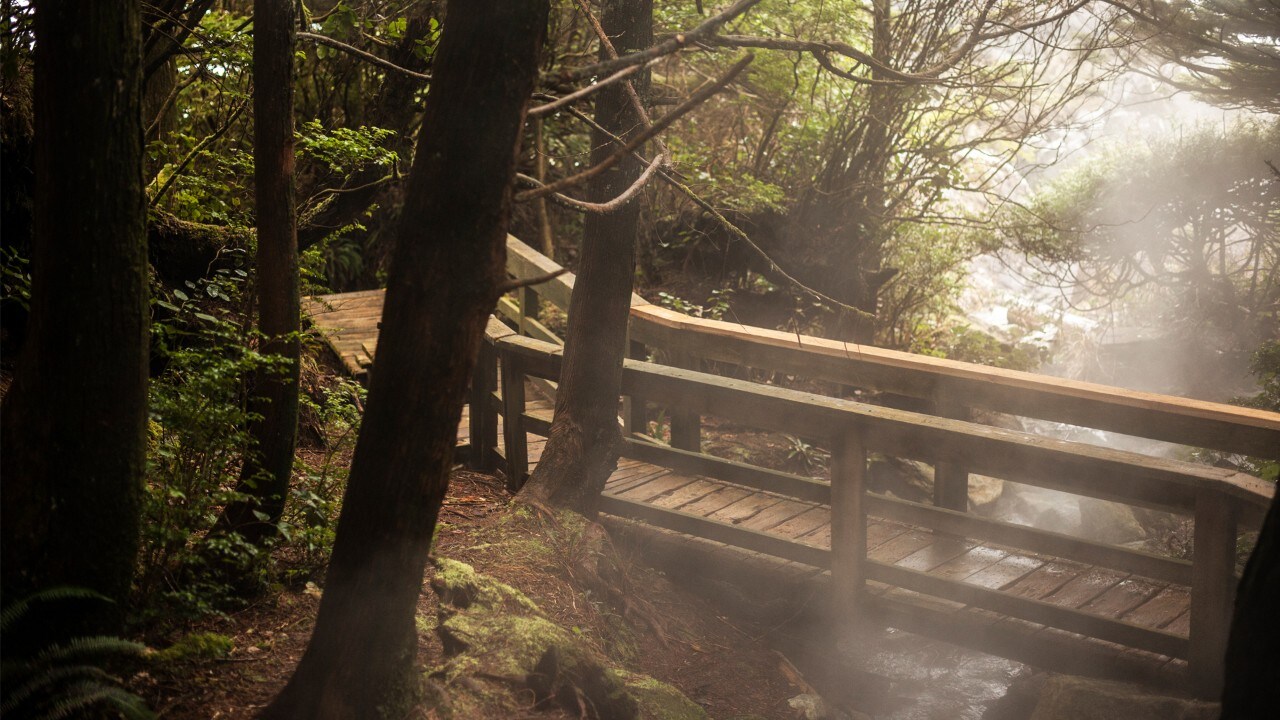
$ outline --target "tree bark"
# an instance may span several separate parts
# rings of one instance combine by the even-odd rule
[[[29,336],[0,419],[2,439],[3,595],[13,600],[43,588],[65,585],[89,588],[117,601],[116,606],[78,611],[52,632],[109,631],[118,624],[130,587],[138,545],[138,514],[144,467],[148,326],[145,218],[142,166],[140,3],[136,2],[81,3],[70,0],[42,0],[36,9],[33,282]]]
[[[485,326],[505,276],[505,232],[525,102],[533,88],[549,10],[546,0],[451,1],[436,66],[392,257],[377,362],[344,500],[335,545],[314,634],[293,678],[262,716],[268,718],[366,718],[378,715],[402,717],[413,687],[412,665],[417,647],[414,618],[435,523],[445,494],[464,397]]]
[[[635,245],[640,205],[633,201],[621,209],[605,215],[590,214],[585,218],[579,271],[571,299],[564,362],[550,434],[543,455],[522,494],[533,499],[591,514],[607,479],[616,466],[621,441],[617,413],[635,263]],[[652,0],[604,0],[601,23],[620,56],[652,45]],[[629,139],[643,130],[642,121],[629,99],[623,84],[616,83],[596,93],[596,121],[606,130]],[[644,168],[632,157],[594,178],[588,191],[593,201],[604,202],[618,195],[637,179]],[[592,138],[592,164],[599,163],[616,151],[606,135],[596,130]],[[640,97],[647,95],[648,73],[632,76]],[[609,54],[602,47],[601,58],[607,61]]]
[[[1243,720],[1270,716],[1280,704],[1280,657],[1276,652],[1280,645],[1280,586],[1280,503],[1273,499],[1254,550],[1248,561],[1238,589],[1225,662],[1225,680],[1221,720]]]
[[[257,251],[256,282],[260,332],[266,337],[261,353],[285,361],[281,366],[257,372],[249,409],[259,418],[250,424],[250,433],[254,441],[245,458],[236,490],[249,498],[229,504],[219,522],[220,529],[238,532],[249,542],[258,545],[275,536],[288,494],[294,460],[298,415],[300,300],[298,250],[295,214],[293,116],[295,21],[293,0],[254,0],[254,138]]]

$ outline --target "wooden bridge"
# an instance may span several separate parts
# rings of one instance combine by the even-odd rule
[[[973,409],[1037,418],[1199,447],[1270,458],[1280,457],[1280,414],[1107,387],[685,316],[633,296],[630,329],[633,358],[658,357],[663,363],[627,360],[623,377],[622,421],[627,438],[622,460],[603,493],[601,512],[650,526],[715,556],[757,559],[788,582],[819,588],[835,609],[1051,668],[1191,684],[1204,696],[1217,693],[1236,583],[1237,543],[1260,524],[1275,486],[1238,472],[1060,440],[968,422]],[[561,342],[539,319],[539,302],[567,310],[574,277],[567,275],[502,300],[489,325],[460,434],[469,461],[478,468],[502,467],[515,490],[539,458],[551,420],[550,395],[561,368]],[[967,511],[970,473],[1188,516],[1195,522],[1191,558],[1172,557],[977,516]],[[718,458],[701,452],[702,419],[709,416],[808,439],[832,451],[830,482]],[[306,309],[353,374],[368,373],[373,364],[383,294],[373,291],[313,298]],[[909,502],[868,490],[867,460],[870,452],[931,463],[935,469],[933,504]],[[713,367],[722,373],[749,368],[911,398],[904,410],[766,385],[702,371]],[[507,270],[525,280],[559,269],[552,261],[511,237]],[[643,433],[654,407],[670,418],[670,444],[659,443]]]

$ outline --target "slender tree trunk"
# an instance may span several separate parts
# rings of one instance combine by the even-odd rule
[[[616,466],[621,438],[617,417],[622,365],[626,349],[627,322],[635,267],[635,244],[640,204],[635,201],[608,215],[591,214],[585,218],[580,267],[570,305],[564,362],[549,439],[541,458],[523,494],[540,501],[591,513],[610,473]],[[620,55],[652,45],[652,0],[604,0],[601,23]],[[643,130],[641,120],[621,84],[614,84],[596,93],[596,120],[601,126],[619,136],[629,137]],[[620,194],[637,179],[644,168],[632,158],[599,175],[592,183],[589,195],[596,201],[605,201]],[[606,135],[594,131],[592,163],[599,163],[615,151]],[[647,94],[648,77],[636,74],[634,83],[642,98]],[[601,58],[609,57],[603,48]]]
[[[120,602],[114,608],[88,612],[53,632],[111,629],[128,595],[138,546],[138,515],[144,465],[148,329],[144,194],[142,189],[141,60],[139,3],[41,0],[36,9],[35,86],[35,177],[33,277],[30,331],[13,386],[3,406],[0,498],[3,520],[3,595],[10,600],[57,584],[88,587]]]
[[[1280,645],[1280,503],[1273,499],[1254,550],[1249,559],[1239,586],[1225,662],[1225,681],[1221,720],[1241,720],[1268,717],[1280,706],[1280,656],[1276,653]]]
[[[505,232],[525,102],[533,88],[548,15],[547,0],[451,0],[391,262],[377,362],[345,496],[334,549],[314,634],[292,680],[262,716],[269,718],[369,718],[379,714],[401,717],[413,687],[412,665],[417,647],[414,618],[432,535],[447,486],[461,410],[485,325],[505,277]]]
[[[284,366],[257,373],[250,408],[259,418],[249,428],[255,444],[245,456],[237,490],[251,497],[228,505],[220,522],[221,529],[237,531],[250,542],[258,545],[275,535],[289,489],[294,457],[298,415],[300,295],[294,185],[294,122],[293,118],[295,21],[293,0],[254,0],[254,136],[257,261],[256,281],[260,331],[266,338],[262,353],[285,361]]]

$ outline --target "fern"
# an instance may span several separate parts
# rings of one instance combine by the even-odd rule
[[[0,716],[8,720],[55,720],[76,715],[90,707],[109,707],[130,720],[143,720],[155,717],[141,698],[122,688],[122,680],[98,666],[98,661],[144,658],[149,652],[146,645],[112,636],[74,637],[63,643],[43,647],[27,657],[8,657],[0,666]],[[111,601],[100,594],[83,588],[58,587],[46,590],[10,604],[0,612],[0,630],[7,634],[21,627],[31,608],[35,603],[71,600],[90,600]]]

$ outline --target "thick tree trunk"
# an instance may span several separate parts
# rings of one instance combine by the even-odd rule
[[[53,585],[88,587],[121,602],[128,597],[138,544],[138,514],[144,464],[148,323],[144,193],[142,188],[141,63],[139,2],[84,3],[67,0],[42,0],[36,9],[35,162],[33,283],[30,334],[0,421],[2,436],[3,594],[7,601]],[[110,629],[123,604],[71,618],[55,633]]]
[[[585,218],[580,267],[570,305],[564,362],[549,439],[539,462],[522,495],[590,514],[610,473],[616,466],[621,438],[617,417],[622,365],[626,349],[627,322],[635,267],[635,248],[639,203],[634,201],[608,215],[591,214]],[[652,45],[652,0],[604,0],[601,23],[620,55]],[[642,121],[621,84],[614,84],[596,93],[596,121],[614,134],[628,138],[642,131]],[[630,158],[595,178],[590,191],[593,201],[602,202],[617,196],[638,178],[644,167]],[[607,136],[597,131],[592,136],[592,164],[601,162],[615,151]],[[647,76],[635,75],[636,88],[643,98],[647,93]]]
[[[461,409],[485,325],[505,276],[505,230],[524,106],[534,84],[548,13],[547,0],[452,0],[438,54],[418,151],[410,177],[391,264],[378,354],[315,631],[293,679],[263,715],[268,718],[369,718],[380,714],[401,717],[412,687],[412,666],[417,646],[414,618],[435,523],[446,490]]]
[[[1225,680],[1222,714],[1222,720],[1244,720],[1271,716],[1280,705],[1280,582],[1280,503],[1273,499],[1254,550],[1250,557],[1239,585],[1225,663]]]
[[[250,408],[259,418],[249,428],[255,444],[246,454],[237,488],[250,498],[228,505],[219,523],[221,528],[238,532],[248,541],[257,545],[275,536],[287,497],[294,460],[298,414],[300,292],[294,192],[293,50],[295,42],[294,0],[254,0],[254,136],[257,255],[256,281],[260,331],[266,338],[262,353],[285,361],[282,366],[257,373]]]

